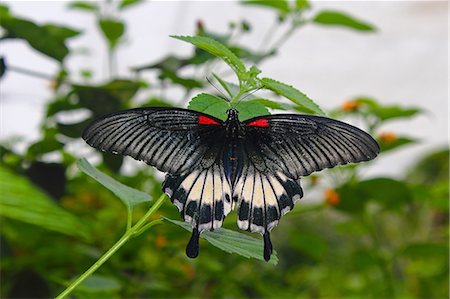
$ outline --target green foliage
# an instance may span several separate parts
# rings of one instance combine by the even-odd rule
[[[102,31],[108,42],[110,48],[113,49],[117,46],[118,43],[125,31],[125,24],[121,21],[116,19],[110,18],[104,18],[99,20],[99,27]]]
[[[60,62],[62,62],[69,53],[69,49],[66,45],[66,40],[74,37],[80,34],[80,31],[68,27],[51,24],[38,25],[29,20],[16,17],[10,13],[8,9],[4,6],[0,11],[1,27],[4,31],[2,39],[23,39],[32,47],[36,50]]]
[[[99,171],[95,168],[85,159],[80,159],[77,163],[79,169],[113,192],[118,197],[119,197],[124,204],[129,208],[144,202],[150,202],[152,199],[147,193],[140,191],[134,189],[124,185]]]
[[[220,58],[228,64],[235,72],[240,80],[245,80],[244,75],[246,73],[246,69],[242,61],[230,50],[220,43],[210,38],[199,36],[171,36],[174,38],[191,43],[197,47],[206,51],[211,54]]]
[[[263,245],[262,240],[254,238],[239,232],[221,228],[213,232],[206,231],[199,235],[213,245],[229,253],[235,253],[248,258],[254,258],[264,262],[263,251],[262,252]],[[166,218],[166,220],[183,228],[189,231],[193,231],[191,225],[187,223]],[[278,258],[276,252],[274,251],[269,262],[270,264],[275,265],[278,263]]]
[[[313,22],[321,25],[332,26],[341,26],[353,29],[360,31],[365,31],[370,32],[375,31],[375,27],[368,23],[357,19],[344,13],[336,11],[327,10],[319,12],[313,19]]]
[[[325,115],[325,114],[320,107],[304,94],[295,88],[291,86],[275,80],[268,78],[263,78],[261,80],[265,88],[269,89],[280,95],[285,97],[293,102],[307,111],[320,115]]]
[[[188,109],[189,109],[205,113],[211,115],[224,121],[226,120],[227,116],[226,112],[229,107],[228,103],[224,101],[224,100],[213,95],[202,93],[195,97],[190,101],[188,105]]]
[[[2,191],[2,195],[0,198],[0,215],[12,219],[35,225],[48,230],[54,231],[72,236],[76,236],[85,238],[89,238],[89,229],[75,216],[58,206],[50,197],[33,185],[25,178],[15,174],[3,167],[0,167],[0,188]]]

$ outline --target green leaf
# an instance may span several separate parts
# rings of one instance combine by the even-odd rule
[[[98,11],[99,7],[94,2],[76,1],[75,2],[71,2],[68,7],[72,9],[76,9],[90,11]]]
[[[220,77],[215,74],[213,74],[214,78],[218,81],[230,97],[231,98],[232,98],[239,93],[240,89],[241,88],[237,85],[233,83],[231,83],[221,79]]]
[[[256,98],[248,101],[249,102],[256,102],[261,104],[268,108],[272,109],[281,110],[289,110],[293,108],[290,105],[282,103],[279,103],[268,99],[260,98]]]
[[[46,24],[42,26],[50,35],[61,40],[63,40],[74,37],[80,34],[82,32],[72,29],[73,28],[63,27],[58,25],[52,24]]]
[[[187,89],[199,88],[203,87],[203,83],[193,78],[186,78],[180,77],[176,72],[165,70],[167,71],[162,71],[159,77],[162,79],[169,79],[172,83],[180,85],[186,88]]]
[[[80,219],[58,206],[49,196],[33,184],[26,178],[13,173],[0,165],[0,188],[1,192],[0,201],[0,214],[1,216],[39,226],[45,229],[61,233],[72,236],[82,237],[87,239],[89,236],[89,230]]]
[[[143,2],[142,0],[122,0],[119,5],[119,9],[122,10],[123,10],[130,7]]]
[[[277,10],[280,14],[286,14],[290,12],[288,1],[284,0],[244,0],[240,2],[240,3],[244,5],[251,5],[264,7],[273,9]]]
[[[368,32],[375,31],[375,27],[368,23],[357,19],[344,13],[336,11],[326,10],[328,11],[321,11],[314,17],[312,21],[318,24],[330,26],[341,26],[361,31],[366,31]]]
[[[196,36],[170,36],[172,37],[192,44],[199,48],[204,50],[213,55],[221,59],[231,67],[235,72],[240,80],[244,79],[246,69],[243,63],[232,51],[222,44],[215,40],[206,37]]]
[[[245,234],[222,228],[212,231],[203,231],[200,236],[216,247],[229,253],[235,253],[248,258],[253,258],[264,261],[263,254],[263,241],[249,236]],[[164,219],[189,231],[193,231],[191,225],[185,222],[164,218]],[[278,259],[276,251],[274,251],[269,262],[270,264],[275,265],[278,263]]]
[[[106,38],[108,42],[109,46],[110,49],[114,49],[125,31],[125,24],[119,20],[111,18],[104,18],[99,20],[99,26],[101,30]]]
[[[201,93],[196,96],[190,101],[188,105],[188,109],[197,111],[213,116],[222,120],[226,120],[227,116],[226,112],[229,107],[229,105],[226,101],[221,98],[205,93]]]
[[[311,6],[308,0],[296,0],[295,2],[295,6],[296,10],[305,10],[310,8]]]
[[[405,108],[398,106],[378,106],[378,107],[374,109],[374,113],[383,121],[399,118],[408,118],[416,115],[421,112],[421,109],[415,108]]]
[[[111,191],[122,200],[125,205],[130,208],[138,204],[151,201],[152,199],[149,194],[143,192],[129,187],[117,181],[96,169],[84,158],[77,161],[78,168],[86,174],[98,182]]]
[[[288,99],[298,105],[304,108],[312,113],[320,115],[326,115],[317,104],[304,94],[295,88],[291,86],[281,82],[268,78],[262,78],[261,81],[265,88],[271,90],[276,93]]]
[[[238,116],[240,121],[244,121],[251,118],[259,116],[267,115],[271,114],[270,113],[266,107],[262,104],[258,102],[254,101],[240,101],[235,107],[239,112]]]
[[[384,153],[405,145],[417,142],[417,140],[412,138],[404,137],[397,137],[395,140],[391,141],[386,141],[381,138],[377,138],[377,141],[380,146],[381,152]]]
[[[103,85],[99,86],[99,88],[103,89],[112,95],[120,99],[124,103],[126,103],[133,98],[140,88],[147,87],[147,83],[140,81],[135,81],[124,79],[115,79]]]
[[[28,20],[14,17],[8,14],[2,13],[1,26],[5,31],[4,38],[18,38],[27,41],[30,46],[43,54],[62,62],[69,53],[67,46],[65,45],[66,39],[73,37],[79,34],[79,31],[67,27],[54,25],[48,25],[40,26]]]
[[[377,204],[387,209],[398,209],[402,207],[407,203],[412,201],[412,194],[410,188],[405,183],[405,182],[389,178],[381,177],[362,181],[357,184],[353,183],[348,183],[338,188],[337,191],[340,197],[340,201],[336,208],[352,212],[359,212],[369,201]]]

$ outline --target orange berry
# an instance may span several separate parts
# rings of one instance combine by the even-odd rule
[[[380,134],[379,135],[379,139],[385,143],[391,143],[397,140],[398,138],[396,134],[391,132],[384,132]]]
[[[325,190],[325,200],[327,204],[334,206],[338,205],[340,201],[340,197],[339,194],[333,189],[329,188]]]
[[[348,100],[350,101],[345,101],[341,106],[341,110],[345,112],[348,112],[355,111],[360,107],[360,103],[356,100]]]

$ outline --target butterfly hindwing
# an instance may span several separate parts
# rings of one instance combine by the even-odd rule
[[[186,109],[149,107],[127,110],[107,115],[94,121],[83,131],[83,139],[90,145],[103,151],[126,155],[130,156],[137,160],[142,160],[164,172],[174,174],[183,173],[197,165],[201,160],[211,145],[222,138],[224,131],[220,120],[204,114]]]

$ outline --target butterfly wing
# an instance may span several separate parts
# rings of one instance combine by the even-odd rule
[[[291,178],[297,179],[323,169],[345,164],[371,160],[376,157],[380,150],[378,144],[370,135],[359,129],[343,122],[323,117],[307,115],[279,114],[253,118],[242,123],[246,129],[247,142],[253,144],[269,169],[280,171]]]
[[[303,195],[300,183],[300,177],[309,175],[313,172],[343,164],[372,160],[379,152],[378,144],[371,136],[356,127],[334,120],[323,117],[304,115],[274,115],[257,117],[243,122],[246,133],[242,148],[246,157],[241,175],[233,189],[233,194],[238,202],[238,226],[242,229],[263,234],[264,238],[264,259],[269,260],[272,250],[269,233],[278,223],[281,216],[290,211],[294,205]]]
[[[107,115],[94,121],[83,131],[82,138],[93,147],[108,152],[130,156],[137,160],[142,160],[162,171],[172,174],[182,174],[190,169],[195,168],[212,144],[224,134],[222,121],[214,117],[190,110],[175,108],[148,107],[127,110]]]

